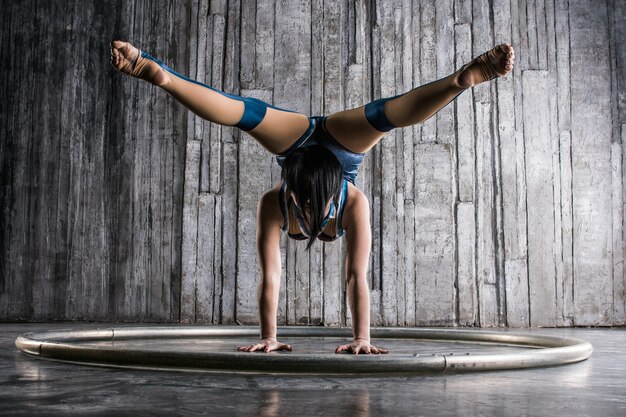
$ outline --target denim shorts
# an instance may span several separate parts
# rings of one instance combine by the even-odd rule
[[[343,178],[354,184],[358,169],[363,161],[365,154],[352,152],[339,143],[327,130],[325,124],[326,116],[314,116],[309,118],[310,124],[309,129],[286,151],[276,157],[278,164],[282,167],[284,160],[293,150],[318,144],[330,150],[335,156],[343,168]]]

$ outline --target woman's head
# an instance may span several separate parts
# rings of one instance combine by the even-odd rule
[[[282,179],[286,184],[287,190],[294,198],[306,223],[311,234],[307,249],[311,246],[322,229],[321,225],[326,214],[326,209],[331,199],[335,205],[341,191],[343,172],[342,167],[332,152],[319,145],[313,145],[308,147],[296,149],[287,156],[282,166]]]

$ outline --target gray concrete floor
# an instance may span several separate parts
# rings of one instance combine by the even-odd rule
[[[30,357],[17,350],[13,344],[17,335],[25,332],[71,328],[78,329],[107,327],[111,324],[59,323],[0,323],[0,415],[38,416],[43,415],[133,415],[291,416],[595,416],[626,416],[626,329],[532,329],[539,334],[575,337],[590,341],[595,346],[591,359],[577,364],[539,369],[461,374],[390,377],[341,377],[273,376],[125,370],[83,366]],[[526,329],[500,330],[526,334]]]

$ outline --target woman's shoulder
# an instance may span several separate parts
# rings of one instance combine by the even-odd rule
[[[348,189],[342,222],[348,228],[350,223],[365,216],[369,216],[369,201],[364,193],[350,182],[348,182]]]
[[[346,209],[351,208],[355,208],[363,205],[364,204],[369,205],[367,198],[363,192],[352,183],[348,182],[348,187],[346,199],[346,203],[345,207]]]
[[[263,195],[263,197],[269,196],[268,197],[269,199],[272,195],[278,197],[281,191],[283,184],[282,180],[280,182],[276,183],[272,188],[266,191]]]
[[[261,197],[259,201],[259,211],[265,220],[275,219],[282,222],[283,218],[282,212],[280,206],[280,198],[282,185],[282,181],[264,193]]]

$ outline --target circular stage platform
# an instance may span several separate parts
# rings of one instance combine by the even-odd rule
[[[156,326],[152,327],[125,327],[78,331],[54,331],[22,334],[16,339],[15,345],[26,354],[75,363],[112,367],[196,371],[280,374],[353,374],[370,375],[466,372],[541,367],[567,364],[585,360],[591,355],[593,348],[589,342],[572,338],[473,330],[406,328],[372,328],[371,335],[374,345],[391,350],[387,355],[375,355],[333,354],[338,345],[348,343],[352,336],[350,328],[307,327],[282,327],[278,329],[279,340],[292,345],[294,352],[251,353],[235,351],[238,346],[251,345],[258,340],[258,327],[202,326],[185,326],[169,327]]]

